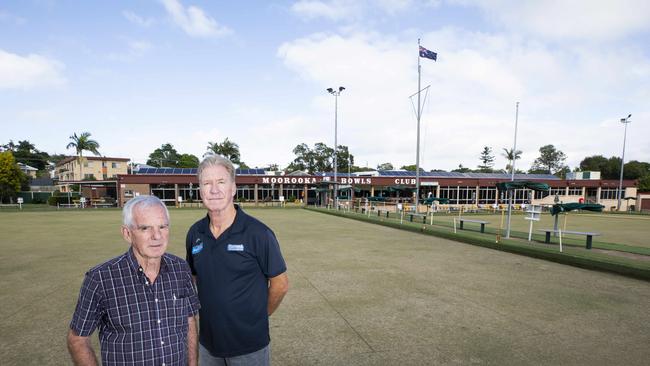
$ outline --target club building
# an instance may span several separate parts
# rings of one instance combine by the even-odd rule
[[[236,201],[254,205],[262,205],[281,201],[315,205],[324,205],[332,202],[334,183],[333,173],[307,174],[301,171],[283,175],[279,172],[271,172],[260,169],[237,170],[236,182],[237,188]],[[515,180],[526,180],[545,183],[550,186],[550,192],[534,192],[526,189],[515,190],[514,201],[515,205],[528,204],[552,205],[556,198],[565,203],[574,202],[597,203],[604,205],[606,210],[616,209],[619,180],[601,180],[598,172],[579,172],[571,174],[567,179],[561,179],[553,175],[527,174],[515,174]],[[435,197],[448,199],[450,206],[496,205],[508,203],[506,193],[497,191],[496,184],[510,180],[509,174],[488,173],[423,172],[420,176],[420,198]],[[168,205],[199,205],[200,195],[195,168],[143,168],[133,174],[121,174],[117,176],[117,202],[121,206],[132,197],[142,194],[151,194],[160,198]],[[339,200],[343,202],[364,197],[383,197],[390,201],[405,202],[412,200],[416,186],[415,172],[403,171],[373,171],[348,174],[338,174]],[[623,180],[621,209],[650,210],[650,196],[638,194],[634,180]]]

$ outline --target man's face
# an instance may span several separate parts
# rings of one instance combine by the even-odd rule
[[[233,206],[233,197],[236,192],[236,186],[234,181],[232,181],[228,171],[222,166],[210,166],[203,170],[201,175],[200,188],[201,197],[204,205],[211,212],[219,212]]]
[[[132,245],[136,257],[143,259],[154,259],[162,257],[166,250],[169,239],[169,223],[163,208],[159,206],[152,206],[143,208],[136,206],[133,211],[133,227],[122,226],[122,232],[124,239]]]

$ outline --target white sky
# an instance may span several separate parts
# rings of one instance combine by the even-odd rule
[[[417,38],[427,48],[438,53],[438,62],[422,59],[422,86],[432,85],[422,119],[422,168],[452,170],[460,164],[475,169],[482,146],[491,146],[497,155],[496,168],[503,168],[507,162],[499,153],[513,144],[516,101],[520,102],[517,148],[524,151],[518,167],[528,170],[541,145],[552,144],[566,153],[571,168],[588,155],[621,155],[624,128],[618,121],[632,112],[627,138],[626,160],[650,161],[650,1],[618,1],[410,0],[342,1],[225,1],[147,0],[107,2],[28,0],[0,2],[0,143],[27,139],[49,153],[74,153],[64,150],[72,133],[87,131],[101,144],[100,153],[145,162],[149,153],[164,143],[172,143],[179,152],[202,156],[209,141],[221,141],[227,137],[239,144],[243,161],[252,167],[276,163],[283,167],[295,158],[291,151],[298,143],[334,143],[334,98],[324,90],[329,87],[346,86],[339,100],[338,142],[349,147],[357,165],[374,167],[386,161],[398,166],[415,163],[416,120],[408,96],[417,91]]]

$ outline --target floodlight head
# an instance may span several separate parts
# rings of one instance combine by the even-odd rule
[[[621,123],[625,123],[626,122],[626,118],[621,118],[620,121]]]
[[[627,118],[630,118],[631,116],[631,114],[629,114]]]
[[[341,86],[339,88],[339,92],[343,91],[344,89],[345,91],[345,87]]]
[[[326,90],[330,93],[333,93],[335,91],[331,88],[327,88]]]

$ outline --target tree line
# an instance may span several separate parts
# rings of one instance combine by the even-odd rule
[[[29,190],[29,181],[15,164],[20,163],[37,168],[40,175],[46,174],[49,168],[67,156],[63,154],[50,154],[37,149],[35,145],[26,140],[15,143],[10,140],[6,145],[0,145],[0,202],[20,190]],[[503,170],[495,167],[495,154],[492,147],[484,146],[478,156],[478,163],[475,169],[460,165],[452,172],[512,173],[512,163],[515,162],[515,173],[544,174],[552,174],[565,178],[570,169],[565,162],[568,156],[550,143],[539,148],[539,155],[527,171],[517,167],[516,161],[522,158],[523,151],[503,148],[500,154],[508,161]],[[302,171],[308,174],[333,171],[335,149],[319,141],[311,147],[304,143],[298,144],[292,151],[296,158],[285,167],[284,172]],[[199,158],[194,155],[177,151],[171,143],[165,143],[149,154],[146,164],[155,167],[196,168],[199,164]],[[601,171],[601,179],[619,179],[621,159],[615,156],[607,158],[601,155],[592,155],[584,158],[573,171]],[[228,158],[241,169],[250,168],[242,159],[238,144],[226,137],[222,142],[208,142],[204,156],[211,154],[218,154]],[[348,146],[339,145],[336,150],[337,170],[342,173],[372,170],[395,170],[393,164],[389,162],[378,164],[375,168],[354,166],[354,156],[350,152]],[[650,163],[633,160],[624,164],[624,179],[639,179],[639,190],[650,190]],[[85,151],[99,156],[100,143],[92,139],[90,132],[83,132],[78,135],[74,132],[65,148],[73,150],[81,160]],[[280,170],[280,165],[275,162],[262,168],[270,170]],[[401,170],[416,171],[416,165],[402,165]],[[80,176],[84,177],[83,164],[79,164]],[[443,171],[439,169],[432,169],[428,171]],[[420,171],[427,171],[421,167]]]

